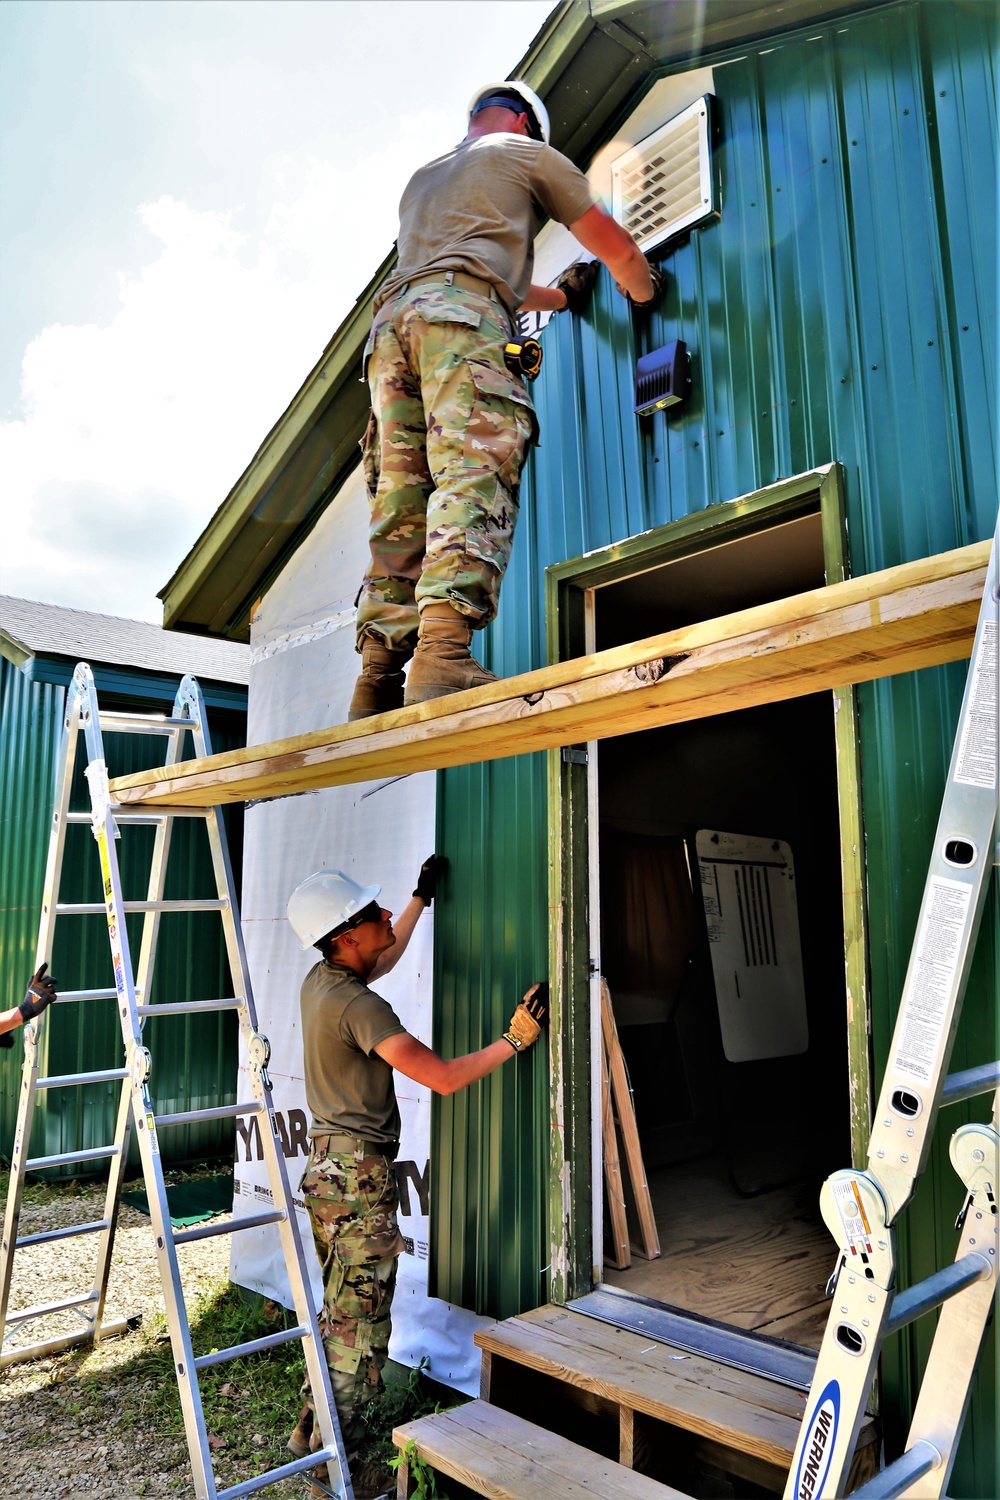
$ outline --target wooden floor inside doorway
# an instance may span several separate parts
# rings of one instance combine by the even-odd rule
[[[836,1246],[820,1219],[818,1205],[819,1184],[780,1186],[754,1197],[741,1197],[735,1192],[721,1151],[700,1160],[646,1171],[663,1256],[650,1262],[633,1252],[631,1268],[620,1271],[605,1265],[603,1280],[616,1288],[721,1322],[818,1351],[830,1308],[824,1291],[836,1258]]]

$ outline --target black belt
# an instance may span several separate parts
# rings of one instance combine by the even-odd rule
[[[320,1142],[329,1143],[328,1148],[340,1154],[356,1153],[360,1147],[363,1155],[381,1155],[393,1162],[397,1158],[400,1144],[398,1140],[390,1141],[374,1141],[344,1132],[329,1132],[311,1137],[313,1154],[321,1154]]]

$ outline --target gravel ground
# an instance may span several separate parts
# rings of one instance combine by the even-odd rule
[[[170,1411],[179,1411],[179,1399],[171,1407],[162,1389],[163,1375],[150,1370],[150,1354],[162,1347],[165,1329],[164,1308],[149,1217],[122,1205],[109,1283],[106,1319],[142,1314],[142,1328],[97,1346],[12,1365],[0,1372],[0,1495],[36,1500],[54,1500],[58,1497],[128,1497],[190,1496],[194,1490],[183,1432],[171,1431]],[[82,1236],[20,1252],[15,1258],[10,1310],[68,1297],[89,1289],[94,1272],[96,1236]],[[279,1436],[254,1431],[253,1385],[237,1380],[220,1392],[246,1411],[242,1443],[210,1436],[219,1488],[290,1460]],[[188,1310],[223,1291],[228,1283],[229,1235],[181,1246],[178,1253]],[[24,1205],[19,1232],[25,1235],[102,1217],[104,1192],[76,1189],[45,1203]],[[76,1314],[66,1312],[26,1325],[22,1346],[80,1328]],[[266,1489],[267,1496],[302,1498],[309,1490],[299,1479]],[[244,1450],[234,1463],[225,1450],[238,1446]]]

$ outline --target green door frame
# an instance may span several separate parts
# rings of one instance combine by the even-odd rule
[[[552,982],[552,1089],[549,1199],[551,1235],[550,1297],[559,1304],[586,1293],[601,1281],[600,1244],[601,1179],[594,1082],[600,1075],[595,973],[589,920],[595,871],[591,868],[590,833],[596,778],[591,775],[586,745],[548,752],[548,808],[549,953]],[[547,657],[550,664],[588,652],[588,596],[592,589],[819,510],[827,584],[849,577],[842,467],[834,462],[546,570]],[[867,924],[856,692],[851,686],[834,691],[844,921],[851,1134],[854,1164],[866,1160],[872,1105]]]

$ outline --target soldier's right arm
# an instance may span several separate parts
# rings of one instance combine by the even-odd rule
[[[569,226],[571,232],[581,245],[604,263],[618,284],[626,290],[634,303],[641,304],[651,301],[655,293],[647,260],[628,232],[599,205],[594,204],[584,215]]]

